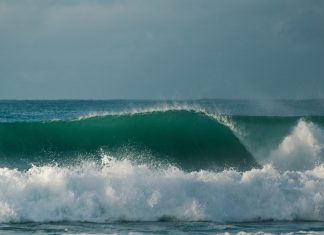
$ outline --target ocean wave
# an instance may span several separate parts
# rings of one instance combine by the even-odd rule
[[[100,117],[95,117],[74,121],[39,122],[21,123],[0,123],[0,154],[4,166],[9,161],[15,161],[22,158],[29,163],[35,163],[35,161],[59,161],[73,158],[73,155],[82,156],[94,155],[102,149],[116,156],[120,153],[131,152],[134,158],[145,155],[158,161],[167,161],[177,165],[182,168],[192,170],[220,167],[237,167],[243,169],[249,169],[258,165],[252,156],[241,143],[233,131],[223,120],[219,120],[197,111],[169,110],[164,112],[159,111],[122,115],[111,115]]]
[[[75,121],[81,120],[98,117],[113,116],[129,116],[139,114],[147,114],[159,112],[160,113],[174,111],[186,111],[190,112],[203,113],[207,115],[212,115],[219,116],[215,114],[218,112],[209,112],[204,108],[197,104],[192,104],[172,102],[172,103],[165,104],[167,103],[156,104],[152,106],[144,107],[128,107],[127,109],[118,111],[114,111],[106,112],[108,111],[97,112],[99,111],[94,112],[90,112],[86,114],[81,115],[76,118],[70,120],[77,120]]]
[[[104,155],[100,164],[90,161],[74,166],[67,167],[53,166],[34,166],[28,170],[22,171],[16,169],[0,168],[0,222],[4,223],[13,222],[42,222],[65,221],[109,222],[120,221],[152,221],[167,220],[194,221],[238,222],[272,220],[283,221],[300,220],[324,221],[324,164],[319,165],[308,171],[278,171],[273,166],[269,165],[243,172],[228,170],[217,172],[203,170],[199,171],[186,172],[174,166],[163,167],[159,168],[145,164],[136,164],[126,159],[117,159]]]
[[[233,167],[241,170],[245,170],[271,163],[278,170],[310,170],[324,161],[324,117],[282,117],[260,116],[231,116],[208,112],[191,106],[177,105],[168,105],[160,107],[129,110],[125,113],[91,113],[86,117],[70,120],[0,123],[0,166],[11,166],[24,165],[28,168],[30,164],[46,164],[50,162],[73,164],[75,159],[100,159],[101,151],[108,152],[116,157],[127,155],[133,159],[150,160],[161,162],[167,162],[186,170],[197,170],[201,169],[216,170]]]

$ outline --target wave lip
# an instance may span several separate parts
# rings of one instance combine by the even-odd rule
[[[230,128],[219,121],[201,112],[178,110],[170,110],[168,111],[157,111],[141,113],[103,116],[70,121],[33,122],[27,123],[0,123],[0,136],[4,138],[0,139],[0,155],[8,161],[19,158],[34,163],[37,158],[56,160],[70,158],[74,155],[95,155],[102,149],[116,156],[127,151],[137,156],[148,155],[158,160],[166,160],[182,168],[190,170],[208,169],[216,167],[237,167],[243,169],[249,169],[258,165]]]

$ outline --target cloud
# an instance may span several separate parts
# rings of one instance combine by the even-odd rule
[[[324,22],[324,1],[312,0],[305,2],[296,2],[298,3],[291,2],[288,15],[282,15],[281,21],[278,25],[278,33],[288,36],[294,41],[304,43],[318,43],[324,45],[324,26],[322,22]]]
[[[247,98],[260,97],[307,97],[319,94],[324,85],[322,80],[324,55],[323,34],[323,2],[314,0],[306,1],[252,0],[238,1],[228,0],[212,1],[175,0],[153,1],[144,0],[128,1],[90,1],[32,0],[26,1],[0,0],[0,88],[0,98],[12,97],[23,98],[45,98],[49,95],[54,98],[150,98],[169,97],[188,98],[211,97]],[[31,93],[22,92],[23,88]]]

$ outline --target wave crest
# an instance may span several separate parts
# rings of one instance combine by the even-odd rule
[[[311,122],[307,122],[302,119],[298,123],[290,134],[285,137],[276,150],[273,151],[270,155],[270,159],[274,165],[277,169],[286,170],[301,170],[312,169],[322,161],[324,146],[324,131],[320,127],[315,124]]]

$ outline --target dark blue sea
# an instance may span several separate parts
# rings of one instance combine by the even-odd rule
[[[203,99],[197,100],[50,100],[27,101],[0,100],[0,234],[324,234],[324,100],[237,100]]]

